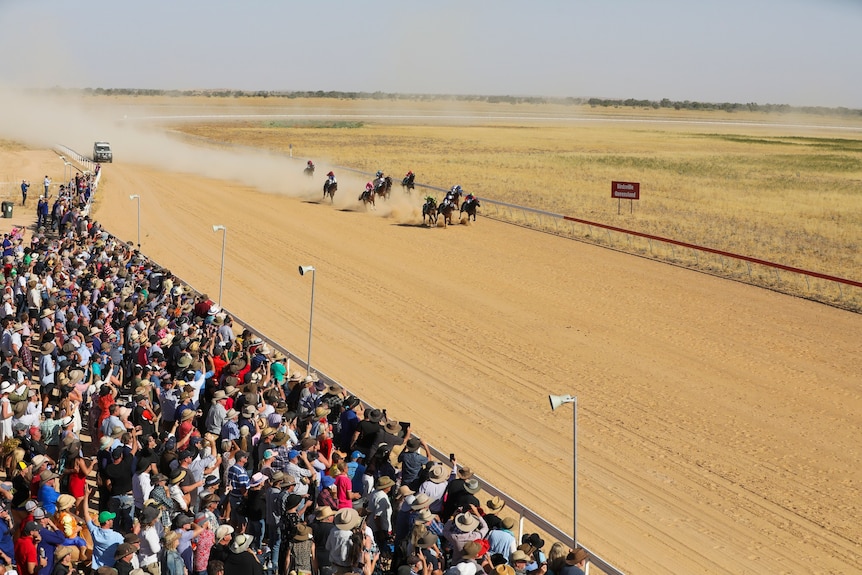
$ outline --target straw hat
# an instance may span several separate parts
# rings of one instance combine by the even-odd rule
[[[66,494],[61,494],[56,502],[56,507],[58,511],[63,511],[70,508],[74,506],[76,501],[74,497],[70,495]]]
[[[254,538],[250,535],[244,533],[235,537],[230,544],[229,549],[232,553],[237,554],[244,552],[248,549],[252,542]]]
[[[361,523],[361,518],[356,510],[352,508],[342,508],[335,515],[334,523],[337,528],[344,531],[350,531]]]
[[[457,514],[454,521],[456,527],[463,533],[469,533],[475,531],[479,524],[479,519],[469,512]]]

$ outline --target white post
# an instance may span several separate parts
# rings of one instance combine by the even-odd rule
[[[132,199],[136,200],[137,204],[137,247],[140,252],[141,247],[140,230],[141,232],[140,219],[140,196],[136,194],[128,196]]]
[[[299,272],[301,276],[310,271],[312,274],[312,280],[311,301],[309,321],[308,351],[307,356],[307,361],[306,365],[307,375],[311,375],[311,362],[310,364],[312,341],[313,315],[314,304],[315,282],[316,269],[312,266],[299,266]]]
[[[213,232],[222,231],[223,236],[220,271],[219,292],[218,304],[223,307],[222,299],[223,279],[225,263],[226,232],[226,227],[223,225],[212,225]]]

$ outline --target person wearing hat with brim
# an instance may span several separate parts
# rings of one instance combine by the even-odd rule
[[[490,545],[489,554],[500,554],[508,561],[511,554],[515,552],[517,548],[517,541],[513,532],[516,522],[512,517],[502,518],[500,527],[489,531],[487,538]]]
[[[68,494],[61,494],[56,503],[57,512],[54,519],[57,526],[62,534],[68,539],[80,538],[83,525],[82,519],[73,513],[73,509],[76,505],[76,498]],[[85,541],[81,540],[82,545],[74,550],[74,561],[85,560],[90,558],[88,546]]]
[[[333,567],[338,571],[348,570],[352,568],[352,564],[349,553],[352,545],[352,530],[361,524],[361,518],[356,510],[351,507],[338,510],[333,518],[333,522],[335,529],[333,529],[326,544],[326,548],[329,550],[330,560]],[[367,541],[366,548],[370,548],[370,541]]]
[[[520,549],[517,549],[511,553],[508,563],[514,570],[517,575],[525,574],[527,565],[530,561],[530,557],[525,552]]]
[[[315,544],[313,537],[312,529],[305,523],[300,523],[296,526],[294,536],[291,543],[291,556],[292,562],[291,566],[296,569],[296,573],[311,573],[319,569],[315,564]]]
[[[42,507],[49,515],[53,515],[56,511],[56,503],[60,495],[59,491],[56,488],[59,475],[50,470],[44,470],[39,474],[40,485],[38,491],[37,499]]]
[[[384,429],[381,423],[383,416],[381,409],[375,409],[366,410],[364,419],[360,421],[355,430],[351,439],[350,447],[350,451],[357,450],[362,451],[369,459],[373,455],[372,451],[375,446],[375,441],[383,434]]]
[[[263,571],[262,566],[254,554],[249,548],[254,538],[250,534],[242,533],[234,537],[229,546],[229,552],[224,561],[225,575],[262,575]]]
[[[586,565],[590,558],[587,552],[581,547],[577,547],[570,550],[565,559],[565,566],[560,572],[566,575],[584,575],[586,569]]]
[[[225,422],[228,411],[226,407],[228,397],[224,390],[216,390],[213,396],[211,406],[206,419],[205,426],[206,432],[210,433],[217,436],[220,435],[223,426]]]
[[[488,527],[478,510],[474,505],[468,510],[456,515],[445,523],[442,532],[442,537],[449,542],[453,550],[453,555],[460,554],[465,544],[480,539],[484,539],[488,532]]]
[[[375,540],[380,548],[383,548],[388,542],[389,535],[392,530],[392,508],[389,493],[396,484],[390,476],[382,475],[375,483],[373,492],[369,495],[366,507],[367,512],[366,519],[368,525],[372,530]]]
[[[481,489],[477,479],[473,477],[472,471],[467,467],[458,467],[456,472],[457,477],[449,481],[446,487],[443,497],[444,502],[440,512],[441,521],[446,521],[460,508],[466,509],[471,506],[480,507],[480,501],[475,495]]]
[[[217,560],[223,562],[229,553],[229,546],[232,540],[235,531],[233,527],[227,524],[223,524],[215,529],[215,543],[210,552],[210,561]]]
[[[118,575],[130,575],[133,569],[132,558],[136,553],[137,549],[133,544],[124,541],[124,542],[118,545],[115,554],[115,559],[114,568],[117,569]]]
[[[155,565],[158,565],[161,548],[159,528],[158,524],[161,517],[161,512],[155,505],[145,505],[141,511],[140,522],[141,528],[139,533],[140,543],[140,548],[138,552],[140,567],[151,574],[156,569]]]
[[[418,488],[418,484],[414,485],[419,477],[421,470],[429,462],[431,455],[430,450],[427,445],[422,439],[412,435],[408,430],[404,440],[404,448],[398,456],[398,460],[401,464],[401,484],[410,486],[414,491]],[[420,447],[424,453],[420,453]]]
[[[441,463],[437,462],[430,462],[426,465],[427,473],[427,479],[418,487],[417,492],[428,494],[432,501],[430,508],[432,512],[439,514],[443,503],[442,499],[445,492],[450,475],[448,468]]]

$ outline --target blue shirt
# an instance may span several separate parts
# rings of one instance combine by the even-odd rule
[[[115,555],[118,545],[124,542],[124,537],[119,533],[111,529],[106,529],[96,525],[92,521],[88,519],[87,524],[93,540],[93,553],[91,565],[93,570],[103,566],[113,567],[115,563]]]
[[[8,556],[14,561],[15,554],[14,551],[14,545],[12,535],[9,527],[6,521],[0,521],[0,550]]]
[[[56,502],[59,497],[60,493],[58,492],[52,487],[48,485],[42,485],[39,489],[37,498],[42,505],[43,508],[48,515],[54,515],[56,511]]]
[[[245,469],[239,465],[235,464],[229,468],[227,477],[230,488],[233,495],[241,495],[243,489],[247,489],[250,483],[248,475]]]

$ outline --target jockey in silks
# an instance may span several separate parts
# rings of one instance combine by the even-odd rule
[[[374,190],[379,189],[384,185],[385,181],[384,176],[382,171],[378,170],[376,173],[374,183]]]
[[[307,167],[313,170],[315,167],[312,161],[310,160],[308,160],[307,163]]]
[[[373,183],[369,181],[366,185],[365,189],[365,193],[367,193],[370,198],[374,191],[374,187]]]
[[[336,179],[334,174],[331,170],[327,175],[327,178],[330,186],[336,183]]]

